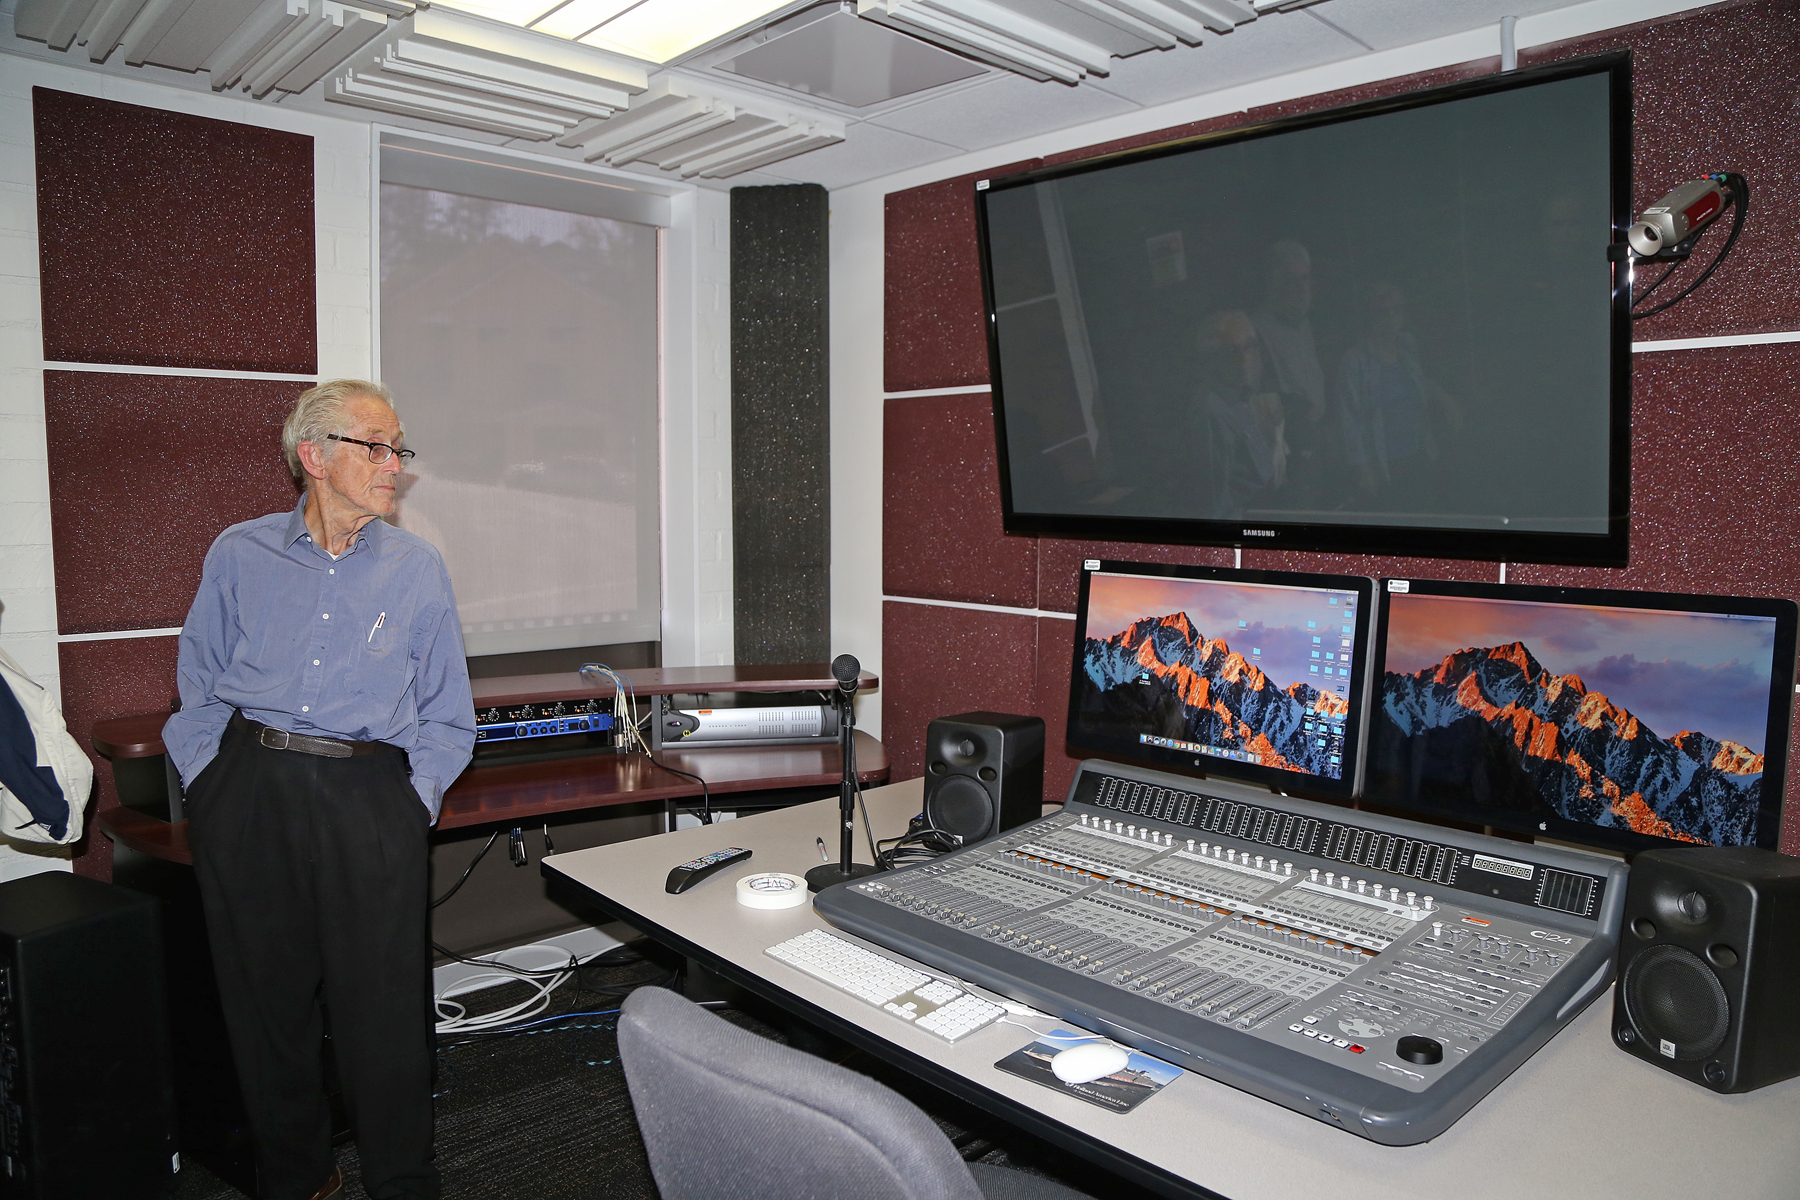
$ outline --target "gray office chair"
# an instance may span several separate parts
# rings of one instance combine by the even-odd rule
[[[662,1200],[728,1200],[732,1197],[855,1198],[859,1200],[1085,1200],[1082,1194],[1051,1181],[1004,1168],[964,1163],[944,1134],[921,1110],[887,1087],[851,1071],[734,1026],[671,991],[645,987],[632,992],[624,1004],[617,1035],[627,1082]]]

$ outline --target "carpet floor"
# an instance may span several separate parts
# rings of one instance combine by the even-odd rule
[[[522,1033],[479,1036],[440,1035],[435,1096],[437,1159],[446,1200],[654,1200],[658,1197],[618,1058],[615,1021],[621,988],[676,983],[667,961],[644,961],[588,969],[552,995],[553,1004],[534,1019],[571,1014]],[[793,1041],[897,1089],[930,1114],[969,1160],[998,1164],[1053,1178],[1103,1200],[1138,1200],[1152,1195],[881,1062],[793,1026],[786,1015],[746,998],[716,1010],[726,1020],[778,1041]],[[188,1161],[178,1177],[174,1200],[243,1200],[243,1194],[196,1162]],[[509,984],[460,997],[474,1014],[517,1004],[531,993],[523,986]],[[336,1151],[346,1183],[342,1200],[365,1200],[354,1142],[344,1142]]]

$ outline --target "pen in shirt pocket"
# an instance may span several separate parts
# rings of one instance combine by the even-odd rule
[[[385,622],[385,612],[381,612],[376,621],[372,626],[368,636],[365,642],[372,642],[374,633],[382,627]]]

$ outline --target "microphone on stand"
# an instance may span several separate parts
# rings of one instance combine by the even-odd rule
[[[853,703],[861,670],[859,661],[853,655],[841,654],[831,664],[832,674],[838,685],[836,697],[841,713],[839,724],[843,776],[840,786],[840,862],[820,865],[808,871],[805,877],[809,890],[816,892],[831,885],[878,873],[878,866],[853,862],[854,840],[854,818],[857,789],[854,753],[854,716]]]

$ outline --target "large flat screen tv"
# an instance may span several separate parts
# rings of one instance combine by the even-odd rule
[[[977,183],[977,209],[1005,521],[1008,531],[1115,539],[1614,564],[1626,561],[1630,334],[1628,265],[1608,257],[1630,223],[1630,61],[1622,52],[1505,74]]]
[[[1375,651],[1364,801],[1628,852],[1678,844],[1777,847],[1795,665],[1796,605],[1788,600],[1392,579],[1385,581]]]

